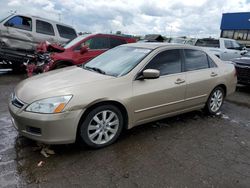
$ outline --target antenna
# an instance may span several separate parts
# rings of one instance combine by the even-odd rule
[[[17,12],[17,10],[10,10],[9,12],[12,16],[12,14],[16,14]]]

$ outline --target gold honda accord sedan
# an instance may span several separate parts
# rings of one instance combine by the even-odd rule
[[[224,98],[235,91],[237,79],[235,69],[232,64],[223,62],[213,55],[199,48],[185,45],[157,43],[135,43],[124,45],[111,49],[80,67],[75,66],[57,70],[29,78],[21,82],[15,89],[9,100],[9,110],[15,127],[21,135],[40,142],[50,144],[59,144],[72,143],[79,139],[82,143],[94,148],[100,148],[114,143],[124,129],[129,129],[135,126],[160,119],[195,110],[202,109],[211,114],[216,114],[222,106]]]

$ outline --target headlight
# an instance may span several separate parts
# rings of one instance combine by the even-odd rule
[[[58,113],[62,112],[65,107],[68,103],[72,97],[72,95],[67,95],[69,96],[63,96],[55,97],[44,99],[37,101],[36,101],[29,105],[26,109],[26,111],[40,113]]]

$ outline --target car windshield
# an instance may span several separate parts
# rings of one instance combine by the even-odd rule
[[[63,45],[63,46],[65,49],[69,48],[73,46],[85,38],[91,35],[89,34],[84,34],[86,35],[81,35],[73,39],[68,41],[68,42]]]
[[[87,63],[83,65],[83,68],[89,70],[112,76],[119,77],[124,75],[131,71],[135,66],[139,64],[144,57],[148,55],[151,51],[150,49],[133,47],[123,46],[119,46],[108,51],[95,58]]]

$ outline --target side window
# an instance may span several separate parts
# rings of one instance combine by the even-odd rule
[[[38,20],[36,20],[36,32],[39,33],[49,35],[53,35],[53,36],[55,35],[53,27],[50,23],[44,21]]]
[[[77,37],[77,35],[74,29],[72,28],[60,25],[57,24],[57,27],[60,37],[69,39],[73,39],[73,38]]]
[[[109,49],[110,47],[109,38],[105,37],[95,37],[97,38],[93,38],[86,41],[85,44],[87,46],[91,49]]]
[[[233,48],[239,50],[241,47],[239,43],[235,41],[232,41],[232,44]]]
[[[196,43],[195,42],[195,46],[207,47],[211,47],[218,48],[220,47],[219,40],[207,39],[208,40],[204,39],[198,39]]]
[[[22,16],[16,16],[10,19],[7,22],[6,21],[4,25],[10,27],[12,27],[25,30],[31,31],[32,29],[32,22],[31,18]]]
[[[224,42],[225,48],[230,49],[234,49],[233,44],[230,40],[225,40]]]
[[[114,48],[114,47],[124,44],[126,44],[126,41],[122,39],[114,38],[110,38],[110,48]]]
[[[217,67],[216,63],[208,56],[207,56],[209,64],[209,67],[212,68]]]
[[[156,69],[160,71],[160,75],[166,75],[170,74],[179,73],[182,71],[181,59],[180,50],[176,49],[177,50],[168,50],[160,53],[155,56],[149,63],[145,68],[146,69]]]
[[[209,65],[207,56],[204,52],[197,50],[186,49],[185,51],[184,49],[185,57],[185,70],[187,71],[191,71],[196,70],[209,68]]]

